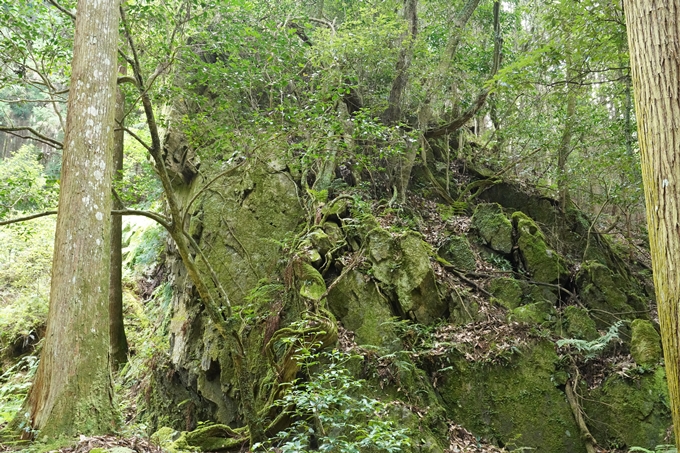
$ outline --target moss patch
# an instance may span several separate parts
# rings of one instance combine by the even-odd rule
[[[458,269],[466,271],[473,271],[477,268],[475,253],[471,250],[469,242],[465,236],[454,236],[449,237],[445,245],[440,248],[439,254]]]
[[[430,247],[417,233],[409,232],[393,237],[385,229],[377,228],[368,234],[368,248],[374,277],[390,289],[394,290],[401,310],[420,323],[429,324],[444,316],[448,305],[440,298],[433,271],[430,262]]]
[[[512,214],[512,222],[515,227],[517,238],[517,246],[518,246],[522,264],[531,275],[533,280],[548,283],[555,283],[565,281],[569,276],[564,259],[553,249],[548,244],[544,235],[534,221],[525,214],[518,211]]]
[[[643,366],[652,366],[658,363],[661,358],[661,339],[654,326],[649,320],[637,319],[631,323],[632,338],[631,339],[631,354],[636,363]]]
[[[583,401],[589,427],[592,433],[601,445],[610,445],[619,448],[637,446],[653,450],[656,445],[669,443],[664,440],[667,428],[671,425],[666,378],[664,368],[659,368],[653,373],[643,375],[633,380],[625,379],[616,375],[607,379],[603,386],[590,392]]]
[[[635,311],[628,302],[628,297],[624,291],[627,286],[620,275],[614,273],[607,267],[595,261],[587,261],[582,264],[581,270],[576,276],[576,282],[580,292],[580,298],[588,308],[597,312],[596,322],[599,328],[605,328],[620,319],[633,319]]]
[[[563,335],[568,338],[580,339],[590,341],[594,340],[599,337],[595,322],[589,315],[587,310],[581,308],[576,306],[569,306],[564,309],[563,316]]]
[[[449,418],[458,422],[476,434],[510,447],[532,447],[538,451],[555,453],[562,452],[585,453],[585,448],[579,437],[579,432],[564,394],[554,385],[555,363],[558,359],[552,343],[542,340],[513,357],[507,366],[468,362],[462,357],[451,357],[451,369],[445,373],[443,383],[439,389]]]
[[[376,284],[371,278],[357,271],[351,271],[335,285],[329,293],[327,299],[329,308],[342,323],[344,327],[354,332],[357,343],[361,345],[371,345],[385,347],[389,350],[396,350],[400,346],[400,342],[395,331],[388,323],[393,316],[388,300],[378,291]]]
[[[555,317],[555,310],[552,304],[546,301],[532,303],[518,307],[510,311],[507,317],[509,322],[521,322],[531,324],[541,324],[554,321]]]
[[[513,309],[518,307],[522,301],[524,290],[521,284],[517,279],[502,277],[493,280],[489,286],[489,291],[494,297],[492,301],[509,309]]]
[[[506,254],[510,254],[513,246],[512,236],[513,228],[511,223],[503,212],[502,208],[499,204],[493,203],[483,204],[478,205],[472,218],[472,224],[477,230],[480,236],[493,250]]]

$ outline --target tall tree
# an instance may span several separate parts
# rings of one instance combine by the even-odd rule
[[[680,66],[680,0],[624,0],[638,127],[641,160],[654,279],[670,400],[676,443],[680,438],[680,278],[678,271],[680,264],[680,176],[680,80],[678,75]]]
[[[37,374],[23,411],[28,417],[29,434],[39,430],[41,438],[110,432],[115,427],[117,419],[112,400],[113,396],[109,358],[109,292],[111,184],[111,156],[113,140],[116,93],[117,45],[119,16],[117,0],[103,1],[78,0],[75,38],[65,137],[49,310],[45,341]]]

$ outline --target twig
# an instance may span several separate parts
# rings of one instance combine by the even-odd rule
[[[5,132],[9,134],[25,139],[30,139],[38,141],[58,149],[63,149],[63,144],[61,142],[46,136],[40,133],[31,127],[25,126],[18,127],[4,126],[0,126],[0,132]],[[21,135],[15,132],[22,132],[22,130],[34,135],[34,137]]]
[[[63,13],[69,16],[72,20],[76,21],[76,15],[71,12],[61,5],[55,0],[49,0],[47,1],[58,9]]]
[[[39,213],[13,219],[2,221],[0,221],[0,226],[2,226],[17,223],[34,219],[46,216],[53,215],[57,214],[57,211],[47,211],[45,212]]]

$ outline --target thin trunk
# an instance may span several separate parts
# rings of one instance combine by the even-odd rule
[[[114,406],[109,354],[108,302],[110,257],[111,159],[115,105],[116,63],[119,18],[117,1],[97,2],[78,0],[74,52],[63,157],[61,186],[56,230],[49,312],[45,339],[37,374],[17,423],[27,421],[31,430],[39,430],[41,439],[109,433],[116,428],[117,418]],[[24,432],[27,438],[36,431]]]
[[[122,364],[127,362],[128,346],[124,324],[122,280],[122,216],[111,216],[111,260],[109,302],[109,310],[111,361],[112,368],[116,370]],[[121,181],[123,168],[124,150],[124,130],[123,132],[125,109],[124,98],[121,88],[118,86],[116,105],[116,129],[114,133],[113,167],[114,171],[113,178],[114,184]],[[119,210],[125,208],[116,196],[113,201],[114,209]],[[124,75],[126,69],[125,65],[121,65],[118,72]]]
[[[638,128],[641,161],[654,280],[672,416],[676,441],[680,440],[680,278],[677,271],[680,267],[680,179],[680,161],[677,157],[680,153],[680,23],[680,0],[624,0]]]
[[[408,30],[403,38],[404,43],[400,51],[396,66],[396,75],[392,85],[388,102],[388,107],[384,113],[382,119],[385,124],[391,124],[399,120],[401,113],[401,102],[408,80],[408,73],[413,55],[413,50],[417,34],[417,0],[404,0],[404,17],[408,24]]]
[[[575,121],[575,117],[577,90],[577,86],[575,85],[573,65],[569,56],[567,59],[567,99],[565,120],[558,151],[557,175],[558,195],[561,209],[566,210],[569,198],[568,188],[567,167],[568,158],[572,151],[571,143],[573,134],[573,129]]]

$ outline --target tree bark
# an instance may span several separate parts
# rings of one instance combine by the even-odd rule
[[[624,0],[638,127],[641,160],[653,270],[670,401],[676,441],[680,439],[680,357],[679,353],[680,341],[680,277],[677,272],[680,265],[680,164],[680,32],[680,0]]]
[[[61,187],[56,230],[49,312],[44,346],[35,380],[17,422],[27,422],[31,430],[24,433],[27,438],[38,430],[41,440],[80,434],[89,435],[113,432],[118,422],[114,407],[109,355],[108,299],[109,289],[111,188],[111,153],[113,142],[118,26],[118,1],[98,1],[78,0],[74,52],[63,157]]]
[[[111,258],[109,304],[109,325],[111,356],[111,365],[114,370],[127,361],[128,346],[124,324],[122,280],[122,216],[111,216]],[[117,88],[115,121],[116,127],[114,134],[113,159],[113,181],[118,182],[122,179],[124,152],[124,130],[123,132],[125,109],[124,97],[120,87]],[[124,208],[119,199],[113,198],[114,209],[119,210]],[[118,72],[125,75],[125,65],[121,65]]]

